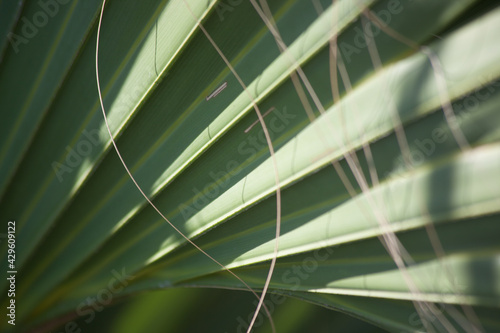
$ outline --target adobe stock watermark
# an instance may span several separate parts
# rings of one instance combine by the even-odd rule
[[[54,160],[51,165],[59,181],[62,182],[66,173],[70,174],[83,162],[84,158],[88,156],[92,153],[93,149],[103,142],[99,130],[95,129],[89,131],[85,129],[82,133],[83,137],[74,147],[66,146],[65,150],[67,153],[63,163],[60,163]]]
[[[353,44],[344,41],[340,42],[338,46],[345,62],[349,64],[352,60],[351,58],[353,54],[360,54],[362,50],[368,47],[368,43],[375,37],[380,34],[381,30],[378,26],[370,21],[367,21],[362,28],[358,27],[354,27],[355,35],[353,40]],[[385,9],[380,10],[374,14],[383,22],[388,26],[392,20],[394,15],[400,14],[404,8],[400,0],[389,0]],[[367,40],[366,35],[370,38]]]
[[[93,152],[93,149],[101,145],[105,145],[110,139],[107,130],[103,133],[97,129],[85,130],[82,131],[83,137],[73,147],[67,146],[65,149],[67,153],[63,163],[53,161],[51,165],[60,183],[64,180],[65,174],[71,174],[73,170],[82,164],[83,160]],[[150,80],[154,81],[157,77],[153,72],[149,71],[147,73],[147,79],[143,80],[128,93],[125,96],[113,109],[119,113],[123,113],[123,110],[130,111],[134,109],[150,86]]]
[[[229,183],[231,178],[238,175],[241,171],[239,167],[241,163],[236,160],[229,160],[226,164],[225,169],[217,172],[211,171],[208,174],[212,181],[204,186],[201,190],[196,187],[192,189],[194,196],[192,200],[187,205],[183,203],[177,207],[186,221],[193,216],[210,202],[217,197],[223,192],[225,186]],[[245,161],[252,158],[260,151],[268,147],[267,140],[262,130],[257,135],[253,134],[248,134],[245,140],[238,145],[237,150],[241,156],[245,156]],[[269,133],[271,137],[284,131],[286,127],[296,116],[287,112],[286,105],[282,110],[274,109],[270,115],[265,118]]]
[[[61,5],[67,4],[72,0],[39,0],[37,3],[40,8],[31,18],[21,17],[20,22],[22,24],[21,29],[21,35],[14,34],[13,32],[9,32],[7,36],[10,43],[16,54],[20,51],[20,45],[24,44],[28,44],[30,40],[34,38],[39,32],[42,29],[48,24],[50,18],[54,17],[58,14]]]
[[[438,308],[436,313],[431,313],[429,310],[422,318],[417,311],[413,312],[408,318],[408,322],[411,326],[420,331],[427,331],[427,327],[432,327],[440,333],[444,333],[449,332],[441,326],[433,323],[438,319],[438,316],[442,314],[445,310],[445,306],[440,303],[435,304]],[[408,333],[408,331],[402,331],[399,333]]]
[[[302,260],[301,265],[295,265],[291,268],[285,271],[281,276],[281,281],[286,284],[291,286],[289,291],[280,293],[272,293],[263,301],[271,315],[275,311],[276,307],[286,301],[286,295],[298,289],[302,283],[310,277],[317,269],[320,263],[326,261],[334,252],[334,248],[338,247],[338,245],[331,247],[327,247],[316,249],[311,255]],[[236,331],[238,333],[242,333],[246,332],[254,315],[254,311],[248,314],[246,321],[241,315],[236,318],[238,325]],[[265,321],[265,317],[261,312],[257,317],[253,327],[256,328],[262,325]],[[259,302],[255,300],[253,304],[256,308]]]
[[[235,7],[239,5],[244,1],[242,0],[221,0],[216,4],[216,8],[215,9],[220,21],[224,21],[224,13],[228,12],[232,12],[235,8]]]
[[[125,272],[125,268],[123,268],[121,273],[113,269],[111,273],[113,276],[108,282],[107,286],[96,293],[95,297],[88,297],[77,306],[75,311],[78,317],[81,318],[87,317],[83,321],[89,325],[96,317],[96,312],[100,312],[103,311],[104,307],[108,305],[112,302],[114,297],[121,292],[134,278],[134,276],[129,275]],[[64,330],[56,333],[82,333],[82,328],[74,321],[69,321],[64,326]]]
[[[455,140],[452,134],[447,130],[448,126],[445,121],[442,125],[433,129],[428,137],[418,139],[414,139],[410,147],[408,158],[408,166],[405,162],[403,156],[399,156],[395,161],[393,171],[386,173],[386,177],[396,176],[400,177],[411,176],[404,171],[407,169],[414,169],[425,163],[428,158],[432,156],[436,150],[438,146],[450,140]],[[452,106],[458,125],[461,125],[470,120],[473,115],[475,110],[479,107],[480,103],[488,100],[500,87],[500,79],[492,80],[480,81],[480,85],[474,90],[470,92],[459,100],[453,102]]]

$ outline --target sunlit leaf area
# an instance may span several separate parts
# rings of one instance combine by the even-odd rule
[[[500,1],[485,0],[0,0],[0,270],[1,332],[59,333],[228,332],[370,332],[500,332]]]

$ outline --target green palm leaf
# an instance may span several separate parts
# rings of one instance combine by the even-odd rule
[[[500,305],[499,253],[500,179],[499,49],[500,10],[494,2],[466,0],[379,1],[281,0],[268,3],[278,35],[269,29],[251,2],[177,0],[109,1],[104,8],[99,47],[100,85],[109,126],[124,161],[145,194],[172,224],[256,291],[262,291],[274,255],[277,209],[275,169],[279,173],[281,214],[279,250],[266,304],[283,294],[347,313],[393,332],[448,331],[500,331],[500,323],[495,313]],[[177,287],[211,287],[247,290],[241,282],[186,241],[157,212],[139,192],[117,156],[103,118],[95,80],[96,39],[102,1],[51,1],[17,3],[0,1],[0,105],[3,113],[0,125],[0,220],[16,222],[16,331],[49,330],[93,311],[87,297],[94,297],[102,304],[144,291]],[[253,103],[257,103],[276,152],[273,160]],[[2,267],[9,267],[8,242],[2,241]],[[3,280],[3,306],[8,306],[8,280]],[[212,40],[235,71],[235,75],[212,44]],[[122,276],[123,288],[114,286],[118,275]],[[4,321],[2,331],[14,328]],[[261,1],[262,16],[268,11]]]

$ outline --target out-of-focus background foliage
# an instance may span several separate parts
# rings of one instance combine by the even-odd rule
[[[149,293],[137,297],[133,297],[112,307],[104,309],[102,313],[96,315],[95,320],[86,323],[89,317],[83,317],[76,321],[77,325],[85,332],[94,332],[127,333],[146,331],[154,333],[171,332],[245,332],[256,307],[255,298],[250,293],[229,290],[211,289],[174,289]],[[270,307],[277,332],[299,333],[311,330],[318,332],[356,332],[379,333],[386,331],[356,318],[309,303],[291,298],[284,298],[280,304],[275,304]],[[254,326],[256,332],[272,332],[269,322],[265,317],[261,315]],[[64,331],[64,326],[54,332]]]

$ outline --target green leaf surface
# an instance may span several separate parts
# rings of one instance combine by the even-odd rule
[[[217,260],[232,270],[254,289],[262,291],[276,243],[276,187],[274,168],[278,171],[281,189],[282,222],[278,258],[269,291],[284,294],[350,314],[393,332],[439,330],[469,331],[473,325],[492,333],[500,326],[493,314],[500,306],[498,220],[500,213],[500,127],[500,60],[500,10],[491,2],[477,0],[415,1],[377,0],[339,1],[271,0],[268,7],[287,50],[283,51],[250,2],[228,5],[223,1],[172,0],[110,1],[106,4],[100,38],[99,71],[106,115],[120,153],[140,187],[170,222]],[[244,285],[190,245],[165,222],[138,191],[117,156],[104,122],[95,81],[96,34],[102,1],[73,1],[55,6],[53,15],[38,2],[19,3],[0,1],[0,33],[24,35],[27,24],[45,15],[47,20],[27,42],[14,46],[7,36],[0,43],[0,220],[16,220],[17,297],[23,302],[16,312],[21,331],[43,325],[47,331],[66,315],[84,310],[86,298],[102,291],[118,273],[135,277],[115,296],[120,299],[144,291],[174,287],[205,286],[242,290]],[[393,234],[404,248],[396,250],[406,268],[396,264],[384,245]],[[255,102],[263,116],[276,154],[274,163],[254,108]],[[239,77],[230,70],[197,23],[201,24]],[[368,10],[389,26],[382,30],[368,20]],[[2,268],[8,265],[7,242],[0,244]],[[416,311],[431,304],[440,308],[432,314]],[[463,135],[469,147],[460,147],[456,135]],[[335,40],[337,59],[331,58]]]

